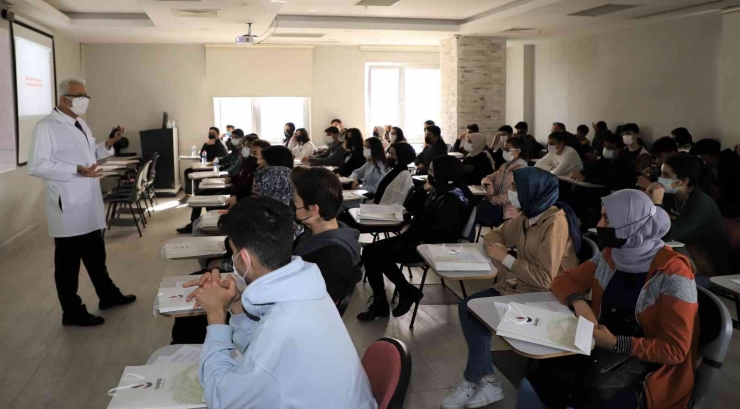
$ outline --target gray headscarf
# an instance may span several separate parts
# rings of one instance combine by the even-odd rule
[[[655,255],[666,245],[662,239],[671,228],[671,222],[667,213],[661,208],[655,206],[647,195],[641,191],[630,189],[626,189],[614,193],[602,199],[609,221],[610,226],[616,229],[615,233],[617,238],[628,240],[621,248],[612,248],[612,256],[615,266],[621,271],[632,273],[643,273],[648,272]]]

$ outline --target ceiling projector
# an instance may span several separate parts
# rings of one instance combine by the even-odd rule
[[[235,42],[237,44],[254,44],[255,42],[256,37],[251,34],[252,23],[248,23],[249,29],[248,28],[248,33],[243,35],[239,36],[236,37]]]

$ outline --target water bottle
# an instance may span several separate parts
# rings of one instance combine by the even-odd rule
[[[207,163],[207,154],[205,150],[204,149],[201,153],[201,164],[204,165]]]
[[[214,174],[218,175],[220,170],[219,159],[217,158],[215,158],[213,162],[213,164]]]
[[[197,154],[197,149],[196,145],[192,145],[191,150],[191,156],[195,157]]]

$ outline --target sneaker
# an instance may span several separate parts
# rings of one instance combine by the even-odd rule
[[[478,385],[467,381],[468,380],[462,380],[445,399],[441,405],[442,409],[464,409],[466,404],[474,395],[477,389]]]
[[[465,403],[464,408],[467,409],[481,408],[504,399],[503,390],[499,382],[494,379],[488,378],[481,381],[473,397]]]

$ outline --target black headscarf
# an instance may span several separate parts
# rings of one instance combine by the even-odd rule
[[[374,203],[379,204],[387,188],[397,176],[403,172],[408,170],[408,164],[412,163],[416,155],[414,148],[409,143],[394,143],[389,149],[393,148],[395,151],[397,160],[390,172],[386,174],[379,184],[374,197]]]
[[[464,178],[464,168],[461,161],[453,156],[445,155],[441,155],[433,159],[432,162],[434,177],[429,176],[433,181],[433,185],[438,196],[449,192],[453,192],[456,188],[460,190],[463,196],[465,196],[460,198],[472,203],[473,199],[473,195],[465,183]]]

